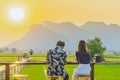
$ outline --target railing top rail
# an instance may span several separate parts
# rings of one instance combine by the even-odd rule
[[[9,64],[30,64],[28,65],[37,64],[48,64],[47,61],[35,62],[24,62],[20,61],[22,62],[18,61],[16,62],[0,62],[0,64],[4,64],[2,65]],[[120,62],[102,62],[98,63],[92,62],[89,64],[120,64]],[[65,64],[79,64],[75,61],[69,61]]]
[[[2,56],[0,54],[0,57],[16,57],[22,56],[24,55],[20,55],[10,56],[6,56],[2,55]],[[38,56],[29,56],[32,57],[46,57],[46,55],[40,55]],[[68,57],[76,57],[73,55],[68,55]]]
[[[37,62],[21,62],[17,61],[19,62],[0,62],[0,64],[32,64],[30,65],[35,64],[49,64],[45,61]],[[68,61],[67,64],[77,64],[79,63],[75,62]],[[92,62],[91,62],[91,64],[96,64]]]

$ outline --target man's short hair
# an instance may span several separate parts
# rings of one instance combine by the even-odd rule
[[[65,45],[66,44],[62,41],[57,41],[56,47],[57,46],[64,47]]]

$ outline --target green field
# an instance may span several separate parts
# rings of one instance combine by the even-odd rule
[[[23,54],[18,53],[16,54],[0,54],[0,61],[14,61],[18,60],[18,57],[16,56],[22,56]],[[46,54],[35,54],[29,57],[32,57],[33,61],[33,62],[38,61],[38,62],[41,61],[45,61],[46,59]],[[105,57],[105,61],[114,62],[120,62],[120,57],[115,57],[111,56],[113,57]],[[69,57],[68,55],[67,60],[68,61],[76,61],[75,56],[71,56]],[[11,59],[11,57],[12,57],[12,58]]]
[[[107,80],[105,79],[110,80],[120,80],[119,75],[120,77],[120,64],[95,64],[95,74],[94,74],[95,76],[95,80]],[[29,76],[29,80],[47,80],[47,78],[44,72],[44,69],[47,69],[47,65],[25,65],[24,70],[19,74],[27,74]],[[0,61],[15,61],[19,60],[16,58],[19,58],[15,56],[19,56],[18,55],[20,56],[24,54],[0,54]],[[77,66],[78,65],[66,65],[65,68],[68,73],[70,78],[68,79],[70,80],[72,80],[71,77],[72,79],[72,75],[74,70]],[[34,54],[33,56],[29,56],[33,58],[32,62],[33,60],[33,62],[36,61],[45,61],[45,54]],[[115,62],[119,62],[120,60],[120,58],[115,58],[111,57],[113,58],[105,58],[105,61]],[[76,57],[68,57],[67,60],[70,61],[76,61],[75,58]],[[7,57],[2,57],[5,56]],[[13,56],[15,57],[11,57],[12,56]]]
[[[119,68],[120,70],[120,65],[114,64],[96,64],[95,67],[95,80],[107,80],[105,79],[110,80],[120,80],[119,75],[120,77],[120,72]],[[47,66],[46,65],[28,65],[30,66],[25,66],[25,68],[23,72],[20,73],[24,74],[28,74],[29,76],[29,80],[47,80],[47,76],[46,78],[44,71],[44,66],[46,66],[47,69]],[[66,65],[65,68],[69,74],[70,79],[68,80],[72,80],[71,77],[72,79],[72,74],[74,70],[77,66],[78,65]]]

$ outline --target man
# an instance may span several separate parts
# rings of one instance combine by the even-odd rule
[[[66,56],[67,58],[66,52],[62,49],[64,49],[65,43],[62,41],[58,41],[56,45],[56,48],[53,50],[49,50],[48,54],[47,52],[47,58],[46,56],[47,61],[49,64],[47,73],[49,74],[47,75],[54,76],[61,76],[65,79],[63,80],[68,80],[69,77],[67,73],[64,69],[64,66],[66,62]]]
[[[33,56],[33,52],[34,52],[31,48],[29,52],[31,56],[32,54]]]

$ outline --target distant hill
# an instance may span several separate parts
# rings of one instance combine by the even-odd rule
[[[94,38],[96,36],[101,38],[104,44],[107,48],[108,50],[115,51],[120,51],[120,35],[119,37],[120,31],[120,26],[116,24],[114,24],[106,25],[105,23],[101,22],[88,22],[81,26],[78,26],[72,23],[68,22],[59,23],[55,23],[47,21],[41,24],[37,24],[32,26],[29,32],[21,39],[8,45],[7,47],[10,48],[14,48],[27,50],[32,49],[38,50],[45,51],[47,50],[55,47],[56,43],[58,40],[62,40],[65,41],[66,44],[65,49],[67,51],[73,51],[77,50],[77,45],[80,39],[81,40],[86,40]]]

